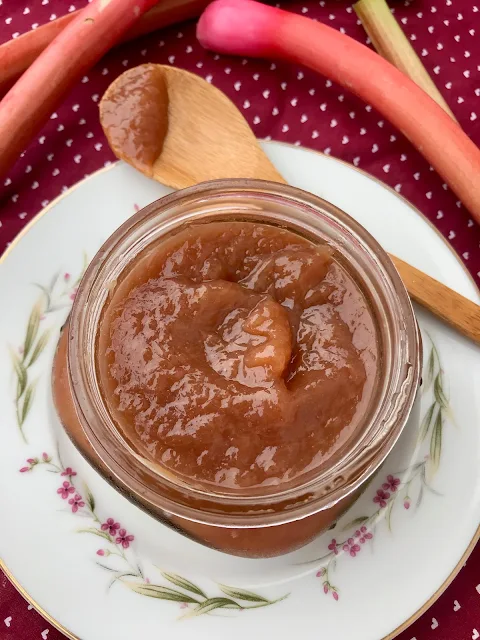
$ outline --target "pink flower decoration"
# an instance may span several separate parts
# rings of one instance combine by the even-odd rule
[[[404,502],[404,507],[407,511],[409,509],[411,504],[409,499],[405,499]]]
[[[381,489],[378,489],[376,495],[373,499],[374,503],[378,503],[381,508],[385,508],[387,505],[387,501],[390,497],[390,494]]]
[[[27,467],[29,466],[26,467],[22,467],[20,470],[21,473],[27,472],[31,470],[31,467]]]
[[[388,475],[387,478],[387,482],[382,485],[382,488],[387,491],[391,491],[393,493],[397,491],[397,489],[401,482],[399,478],[392,475]]]
[[[77,292],[77,288],[75,287],[69,297],[70,297],[70,300],[74,301]]]
[[[49,462],[51,459],[49,455],[45,452],[43,452],[42,455],[42,457],[45,462]]]
[[[64,275],[64,281],[67,282],[70,280],[71,276],[71,274],[67,272]]]
[[[81,495],[79,494],[75,494],[74,498],[73,498],[68,501],[69,503],[72,507],[72,512],[75,513],[77,512],[79,508],[85,507],[85,503],[82,499]]]
[[[103,531],[107,531],[111,535],[109,536],[115,537],[117,534],[118,529],[120,529],[120,523],[116,522],[115,522],[113,518],[108,518],[106,522],[101,525],[101,530]]]
[[[69,495],[69,494],[74,493],[75,489],[68,481],[64,481],[61,487],[57,490],[57,494],[61,495],[62,499],[67,499]]]
[[[324,589],[324,593],[327,594],[329,590],[329,586],[327,582],[324,582],[323,589]]]
[[[61,474],[61,476],[65,476],[72,477],[77,475],[77,474],[71,467],[67,467]]]
[[[339,546],[336,540],[337,539],[332,539],[330,544],[328,545],[328,549],[334,553],[336,555],[338,555],[338,546]]]
[[[181,603],[180,608],[181,609],[183,609],[188,608],[188,604],[186,603]]]
[[[351,557],[355,557],[358,552],[360,552],[361,548],[356,542],[353,538],[349,538],[343,546],[343,550],[349,553]]]
[[[335,601],[338,601],[339,597],[338,592],[334,590],[332,591],[332,595]]]
[[[368,540],[371,540],[373,537],[373,533],[369,532],[366,526],[362,526],[359,531],[355,533],[360,533],[359,540],[360,543],[363,544]]]
[[[139,205],[135,203],[134,206],[134,211],[137,212],[141,209],[140,208]]]
[[[325,574],[327,569],[323,568],[316,573],[316,577],[323,577]]]
[[[125,549],[127,549],[130,545],[130,543],[134,540],[134,536],[132,535],[127,535],[127,533],[125,529],[120,529],[118,533],[119,534],[115,541],[116,541],[116,544],[121,545]]]
[[[97,550],[96,554],[99,556],[104,556],[105,554],[104,550],[102,549],[98,549],[100,550]]]
[[[38,459],[36,458],[30,458],[26,460],[28,461],[27,462],[32,465],[38,463]]]

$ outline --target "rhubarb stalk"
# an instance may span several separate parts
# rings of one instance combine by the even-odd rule
[[[48,118],[62,98],[87,71],[113,46],[138,19],[142,14],[156,4],[157,0],[94,0],[77,15],[41,54],[0,102],[0,175],[5,173]]]
[[[63,29],[78,16],[81,10],[77,10],[47,23],[22,35],[16,39],[12,39],[0,45],[0,95],[4,94]],[[198,16],[207,5],[209,0],[164,0],[143,15],[139,19],[125,34],[120,40],[124,42],[149,33],[161,28]]]
[[[395,18],[385,0],[360,0],[352,6],[361,21],[377,52],[410,78],[427,93],[456,121],[455,116],[436,86]]]
[[[198,24],[197,35],[202,45],[214,51],[235,55],[282,59],[304,65],[332,79],[372,105],[406,136],[435,168],[470,211],[480,224],[480,151],[451,117],[408,77],[383,58],[367,47],[327,26],[302,16],[296,15],[249,0],[216,0],[205,10]]]

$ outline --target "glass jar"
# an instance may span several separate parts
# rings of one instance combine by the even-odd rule
[[[367,479],[377,470],[398,439],[412,410],[421,374],[421,342],[418,327],[408,295],[389,257],[365,229],[339,209],[317,197],[290,186],[255,180],[222,180],[203,184],[171,194],[149,205],[124,223],[104,244],[88,268],[78,290],[70,318],[57,350],[53,380],[55,404],[66,431],[89,462],[124,495],[161,521],[200,542],[225,552],[248,557],[263,557],[279,555],[303,546],[336,520],[357,497]],[[170,474],[163,474],[126,441],[114,424],[101,394],[95,360],[96,341],[103,307],[122,273],[150,245],[192,223],[207,223],[211,221],[247,221],[281,227],[317,243],[328,243],[334,250],[334,258],[352,275],[368,301],[377,328],[379,357],[376,387],[355,434],[322,466],[305,474],[295,483],[228,492],[219,487],[202,487]]]

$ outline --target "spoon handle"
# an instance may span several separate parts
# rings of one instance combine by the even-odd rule
[[[480,345],[480,306],[459,294],[445,285],[393,255],[389,254],[412,300],[416,302],[476,343]],[[272,178],[270,162],[264,166],[257,167],[257,178],[273,180],[286,184],[285,180],[280,175]]]
[[[475,342],[480,345],[480,306],[459,294],[438,281],[391,254],[390,256],[405,285],[412,300],[418,303]]]

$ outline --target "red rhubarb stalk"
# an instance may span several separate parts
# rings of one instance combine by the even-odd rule
[[[157,0],[93,0],[65,28],[42,53],[0,102],[0,175],[5,173],[44,123],[64,96],[75,84],[125,33],[138,19],[142,14],[156,4]]]
[[[332,79],[372,105],[398,128],[417,148],[457,194],[476,220],[480,223],[480,151],[450,116],[410,79],[391,64],[367,47],[329,27],[307,18],[263,5],[252,0],[216,0],[205,10],[198,24],[197,35],[202,45],[209,49],[226,54],[280,59],[302,64]]]
[[[79,15],[80,9],[49,22],[16,38],[6,42],[0,46],[0,95],[4,94],[63,29]],[[164,0],[143,15],[139,19],[125,34],[120,41],[127,41],[154,31],[161,28],[198,16],[207,5],[209,0]]]
[[[32,63],[48,45],[65,27],[75,16],[78,12],[68,14],[28,32],[16,38],[3,43],[0,47],[0,93],[2,94],[11,87],[18,78]]]

